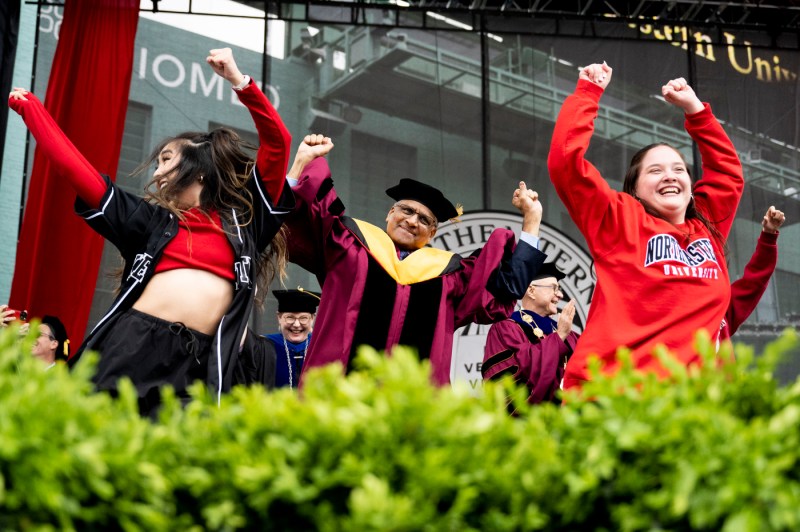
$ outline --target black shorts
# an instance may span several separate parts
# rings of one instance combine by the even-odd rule
[[[206,381],[208,360],[213,340],[212,336],[189,329],[179,322],[173,323],[130,308],[122,314],[111,328],[92,348],[100,352],[97,373],[93,380],[98,390],[107,391],[116,396],[118,378],[129,377],[138,392],[140,412],[144,415],[152,415],[160,403],[160,386],[171,385],[184,404],[191,400],[186,388],[196,380]]]

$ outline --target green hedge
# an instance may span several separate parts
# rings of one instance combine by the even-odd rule
[[[429,367],[403,351],[388,359],[368,350],[362,353],[359,371],[343,379],[337,366],[312,373],[301,398],[289,389],[269,394],[259,389],[238,389],[217,405],[201,385],[194,389],[197,399],[184,410],[169,393],[159,421],[140,419],[132,387],[124,386],[119,401],[91,392],[92,356],[71,374],[62,365],[46,372],[29,354],[30,338],[19,344],[12,332],[0,336],[0,530],[435,530],[800,530],[800,383],[780,388],[771,375],[778,356],[797,343],[795,331],[788,331],[757,358],[747,346],[737,346],[735,363],[723,365],[713,361],[688,371],[678,366],[669,382],[624,370],[613,378],[599,378],[584,389],[591,401],[570,394],[565,407],[524,405],[524,392],[504,383],[487,385],[481,399],[472,398],[466,388],[436,389],[428,384]],[[520,416],[507,416],[506,401],[510,393],[519,404]],[[707,339],[698,338],[699,350],[710,361],[712,347]]]

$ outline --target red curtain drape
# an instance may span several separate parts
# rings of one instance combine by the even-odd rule
[[[69,0],[66,4],[44,105],[75,145],[99,172],[115,177],[121,146],[133,65],[134,43],[138,19],[139,0]],[[33,318],[49,314],[58,316],[66,326],[74,353],[85,331],[96,283],[103,243],[73,211],[75,192],[65,180],[51,170],[49,161],[36,152],[18,247],[10,300],[12,308],[27,309]]]

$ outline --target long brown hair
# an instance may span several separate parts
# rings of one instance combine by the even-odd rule
[[[173,171],[174,175],[166,186],[159,188],[155,177],[145,185],[145,199],[166,208],[181,220],[186,220],[183,212],[176,204],[175,199],[187,188],[202,178],[203,187],[200,196],[199,210],[207,215],[214,209],[229,225],[248,226],[253,220],[253,198],[246,185],[255,164],[251,154],[256,148],[245,141],[233,130],[223,127],[207,132],[184,132],[161,141],[154,149],[147,160],[137,167],[133,174],[142,174],[157,161],[160,153],[171,142],[181,155]],[[256,260],[257,286],[256,304],[262,305],[268,292],[268,287],[277,275],[282,281],[286,276],[287,252],[285,231],[281,228],[266,249]],[[245,213],[244,219],[236,220],[231,216],[232,209]]]
[[[694,189],[694,180],[689,167],[680,151],[667,143],[661,142],[648,145],[642,148],[633,155],[623,181],[623,191],[638,200],[647,213],[655,217],[663,219],[664,218],[636,194],[636,187],[639,177],[643,160],[649,151],[657,147],[663,146],[671,149],[679,155],[684,163],[687,173],[692,181],[692,189]],[[715,240],[716,239],[726,256],[728,249],[726,240],[716,227],[715,223],[707,219],[704,214],[697,209],[693,195],[691,196],[685,215],[685,219],[698,219],[706,228]]]

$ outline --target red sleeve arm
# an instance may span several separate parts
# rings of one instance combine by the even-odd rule
[[[687,116],[685,126],[687,131],[697,144],[701,155],[702,163],[702,177],[695,186],[693,192],[698,207],[716,227],[726,239],[734,220],[736,210],[744,188],[743,170],[734,145],[712,113],[710,106],[706,103],[702,111]]]
[[[264,94],[252,80],[245,88],[237,92],[239,99],[248,109],[254,121],[259,137],[259,146],[256,161],[256,166],[263,183],[272,201],[277,204],[283,190],[289,160],[291,144],[291,136],[278,113]]]
[[[778,260],[777,242],[778,234],[762,232],[759,237],[754,254],[746,266],[742,278],[731,284],[731,298],[726,318],[731,336],[739,327],[749,316],[757,306],[767,287],[769,280],[774,272]]]
[[[36,96],[29,92],[24,100],[9,98],[9,106],[22,117],[26,125],[37,142],[37,148],[50,160],[58,173],[68,179],[79,197],[89,206],[97,209],[106,190],[106,184],[99,172],[87,161],[67,137]]]
[[[594,122],[598,113],[599,101],[604,89],[586,80],[578,80],[575,92],[566,98],[557,118],[548,157],[548,167],[550,178],[560,198],[590,246],[601,232],[599,223],[606,217],[609,208],[616,199],[617,194],[602,177],[596,167],[586,160],[585,156],[594,130]]]

